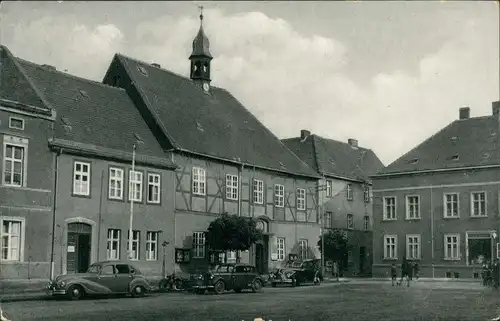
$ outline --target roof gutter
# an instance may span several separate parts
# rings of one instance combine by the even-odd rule
[[[22,112],[36,115],[41,118],[44,118],[50,120],[56,120],[56,111],[53,109],[47,109],[31,105],[21,103],[1,98],[0,99],[0,104],[2,109],[12,108],[16,109],[16,112],[22,111]]]
[[[361,183],[365,183],[367,180],[351,178],[339,175],[333,174],[323,171],[321,173],[323,177],[334,178],[348,181]]]
[[[414,175],[422,174],[435,173],[452,172],[468,170],[477,169],[489,169],[500,168],[500,163],[495,165],[472,166],[457,167],[455,168],[436,169],[432,170],[410,171],[403,172],[385,173],[371,175],[370,178],[379,178],[395,176]]]

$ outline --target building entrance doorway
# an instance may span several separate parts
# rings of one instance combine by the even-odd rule
[[[67,242],[67,251],[66,270],[68,274],[73,273],[81,273],[86,272],[90,264],[91,246],[91,242],[92,226],[84,223],[68,223]]]
[[[256,268],[259,273],[264,274],[268,273],[268,255],[269,257],[268,248],[268,239],[269,239],[267,235],[263,235],[262,240],[256,243],[255,246],[255,264]]]
[[[476,232],[467,232],[467,249],[468,265],[481,265],[487,262],[491,262],[493,257],[493,245],[492,236],[487,232],[482,233]]]

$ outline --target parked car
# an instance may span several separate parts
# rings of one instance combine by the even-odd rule
[[[315,285],[319,285],[323,279],[321,271],[321,264],[319,259],[308,259],[310,260],[296,261],[287,261],[282,269],[280,268],[270,274],[269,281],[272,287],[275,287],[279,284],[289,284],[293,286],[298,286],[305,283],[314,283]]]
[[[208,290],[217,294],[221,294],[225,291],[233,290],[238,293],[245,289],[250,289],[254,292],[261,292],[263,287],[265,286],[265,281],[259,274],[254,266],[243,264],[219,264],[208,270],[208,272],[198,275],[197,279],[192,287],[195,292],[201,294]]]
[[[74,300],[79,299],[86,295],[126,294],[130,294],[135,297],[145,296],[143,295],[152,288],[149,283],[138,268],[131,263],[123,261],[105,261],[92,264],[85,273],[67,274],[58,276],[48,284],[48,294],[56,296],[66,296],[70,299]]]

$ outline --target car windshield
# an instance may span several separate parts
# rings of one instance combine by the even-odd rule
[[[98,264],[94,264],[92,265],[88,268],[87,273],[99,273],[100,269],[101,266]]]

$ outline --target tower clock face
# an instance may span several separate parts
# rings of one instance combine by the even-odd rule
[[[203,89],[204,91],[208,91],[209,89],[209,84],[208,83],[204,83],[203,85]]]

